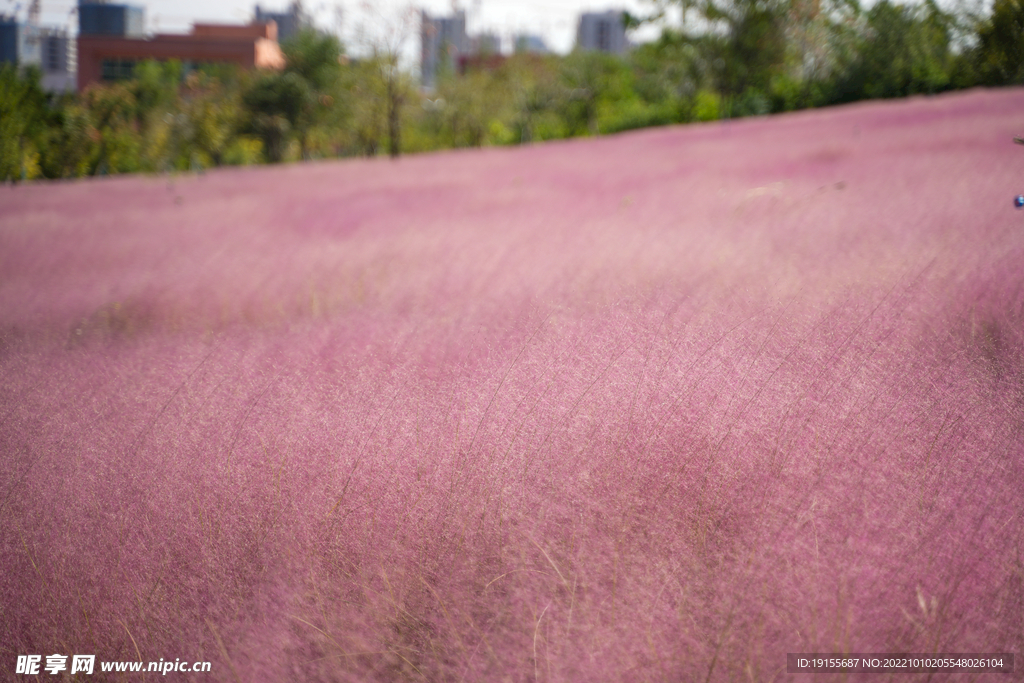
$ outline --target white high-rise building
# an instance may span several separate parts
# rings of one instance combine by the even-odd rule
[[[75,42],[64,29],[41,27],[32,22],[20,22],[14,17],[0,16],[0,63],[9,62],[19,67],[34,66],[41,70],[41,88],[51,92],[74,91],[76,83],[76,57]]]
[[[55,28],[42,28],[39,36],[40,46],[40,65],[42,73],[42,86],[45,90],[56,93],[69,91],[73,92],[76,88],[77,54],[75,40],[68,35],[67,30]]]

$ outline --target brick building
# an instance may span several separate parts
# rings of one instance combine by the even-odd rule
[[[111,81],[132,77],[136,63],[147,60],[177,60],[188,66],[216,63],[234,64],[244,68],[282,69],[284,65],[284,57],[277,40],[276,23],[271,22],[242,25],[195,24],[190,34],[159,34],[149,37],[143,35],[141,29],[143,21],[138,8],[122,5],[83,3],[80,7],[104,8],[99,12],[80,12],[80,28],[77,44],[77,83],[80,90],[96,82]]]

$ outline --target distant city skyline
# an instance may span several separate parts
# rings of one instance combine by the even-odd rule
[[[341,8],[341,35],[351,51],[358,51],[354,35],[364,6],[371,5],[376,11],[393,12],[403,7],[426,10],[436,17],[452,13],[454,7],[467,11],[467,33],[495,32],[501,36],[508,50],[512,36],[519,34],[540,35],[551,50],[561,53],[570,52],[575,41],[578,18],[581,13],[620,9],[640,14],[650,12],[654,4],[638,0],[476,0],[454,3],[449,0],[423,0],[413,3],[390,0],[367,3],[356,0],[308,0],[302,4],[321,29],[337,32],[339,25],[337,7]],[[248,0],[112,0],[146,7],[146,32],[187,32],[193,22],[213,22],[246,23],[253,18],[255,4],[271,11],[284,11],[290,4],[289,0],[266,0],[258,3]],[[42,24],[77,30],[77,19],[74,10],[78,0],[42,0]],[[0,0],[0,13],[15,13],[24,20],[29,0]],[[412,31],[405,49],[408,54],[418,53],[419,32],[418,25]],[[647,29],[648,38],[657,33]]]

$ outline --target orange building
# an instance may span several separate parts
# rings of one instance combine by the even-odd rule
[[[190,65],[213,63],[235,64],[244,68],[282,69],[286,61],[277,41],[277,28],[275,22],[243,25],[195,24],[190,34],[158,34],[149,38],[136,38],[117,35],[78,35],[78,68],[77,83],[79,91],[93,83],[132,77],[135,63],[146,60],[166,60],[175,59]]]

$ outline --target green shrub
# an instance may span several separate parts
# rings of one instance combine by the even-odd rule
[[[703,89],[698,91],[694,99],[692,119],[698,121],[711,121],[721,118],[722,106],[721,97],[716,92],[709,90]]]

